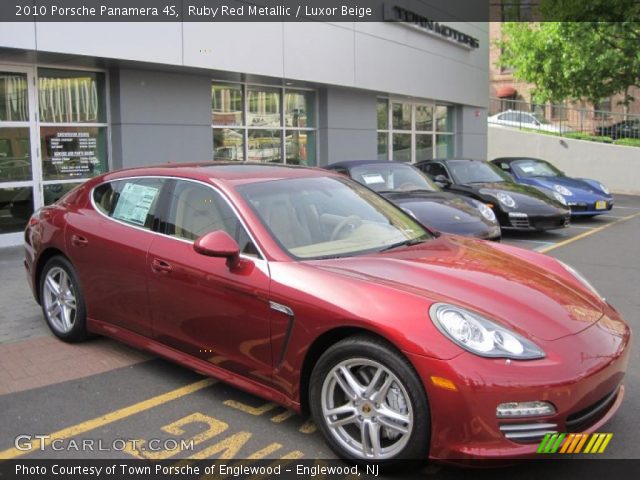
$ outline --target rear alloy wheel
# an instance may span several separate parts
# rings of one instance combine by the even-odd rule
[[[84,303],[75,271],[69,261],[63,257],[53,257],[45,265],[41,276],[40,297],[44,316],[52,332],[61,339],[69,342],[80,341],[86,339],[85,310]]]
[[[363,335],[346,339],[334,345],[323,354],[313,371],[310,386],[311,410],[315,421],[336,453],[343,457],[357,461],[387,465],[402,459],[425,459],[428,451],[429,433],[428,406],[421,383],[410,365],[397,351],[380,340]]]

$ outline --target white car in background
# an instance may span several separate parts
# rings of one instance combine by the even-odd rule
[[[550,132],[557,133],[567,132],[569,130],[558,125],[547,123],[545,119],[540,119],[533,114],[526,112],[511,110],[506,110],[508,111],[501,112],[492,116],[488,117],[488,123],[493,124],[512,127],[525,128]]]

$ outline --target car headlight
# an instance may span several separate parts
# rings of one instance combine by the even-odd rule
[[[602,183],[598,183],[599,186],[602,192],[608,195],[610,194],[610,192]]]
[[[505,206],[511,208],[516,208],[517,205],[514,199],[508,194],[502,192],[498,192],[496,196],[497,196],[498,201]]]
[[[517,334],[477,314],[453,305],[437,303],[431,306],[429,313],[431,319],[435,325],[445,336],[464,349],[479,356],[509,358],[523,360],[544,358],[545,354],[537,345]]]
[[[564,196],[572,196],[573,194],[570,190],[565,187],[561,185],[554,185],[554,187],[555,191]]]
[[[494,223],[497,221],[495,214],[492,209],[487,206],[487,205],[481,202],[477,202],[476,205],[482,216],[486,219]]]
[[[555,199],[563,205],[567,206],[567,202],[563,195],[560,194],[560,193],[553,191],[555,192],[552,192]]]
[[[596,296],[604,301],[605,299],[585,277],[579,272],[575,269],[569,265],[559,260],[557,260],[560,265],[566,270],[584,286]]]

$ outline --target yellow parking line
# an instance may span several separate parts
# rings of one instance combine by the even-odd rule
[[[30,440],[32,447],[27,451],[15,448],[11,448],[0,452],[0,459],[13,459],[48,446],[53,440],[70,438],[136,414],[156,407],[168,402],[185,396],[213,385],[216,381],[208,378],[179,388],[109,413],[63,429],[52,433],[45,440],[35,439]]]
[[[595,234],[600,232],[615,225],[632,219],[636,217],[640,216],[640,212],[619,219],[610,223],[594,229],[588,231],[566,240],[541,249],[536,251],[541,253],[545,253],[558,248],[565,246],[574,242]]]

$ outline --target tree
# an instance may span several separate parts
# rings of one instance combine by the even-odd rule
[[[499,41],[502,52],[499,65],[512,67],[515,78],[534,84],[533,97],[536,102],[575,100],[587,100],[595,105],[602,99],[619,93],[623,94],[622,103],[627,113],[628,106],[634,99],[630,93],[630,87],[640,85],[640,22],[630,21],[588,21],[604,11],[605,5],[598,0],[588,3],[593,8],[584,12],[578,9],[585,5],[577,0],[556,0],[547,2],[543,0],[540,9],[542,16],[552,2],[556,7],[546,15],[555,18],[584,19],[584,21],[561,21],[530,23],[506,22],[503,27],[503,39]],[[618,9],[616,2],[610,2],[606,19],[616,19],[623,15],[623,11]]]

